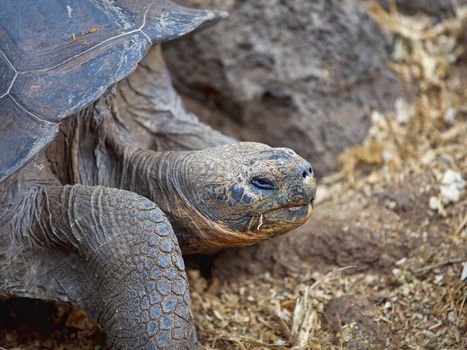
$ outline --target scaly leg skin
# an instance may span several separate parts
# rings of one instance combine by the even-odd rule
[[[25,203],[30,205],[23,215],[17,215],[8,226],[20,229],[11,231],[9,245],[6,250],[10,262],[9,266],[0,266],[0,289],[12,294],[48,299],[71,300],[84,308],[94,320],[104,328],[113,349],[196,349],[196,336],[191,313],[188,287],[182,256],[174,233],[167,219],[154,203],[134,193],[100,186],[95,187],[76,185],[36,188]]]

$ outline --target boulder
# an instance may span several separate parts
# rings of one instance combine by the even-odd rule
[[[289,146],[313,163],[318,174],[324,174],[336,169],[335,157],[345,146],[362,142],[370,125],[369,115],[373,109],[384,110],[392,108],[396,98],[404,93],[402,85],[387,67],[390,41],[383,31],[357,4],[335,0],[300,0],[292,1],[270,0],[184,0],[185,5],[214,8],[230,11],[230,17],[213,27],[166,45],[164,53],[176,87],[184,96],[186,105],[203,120],[240,139],[264,142],[274,146]]]

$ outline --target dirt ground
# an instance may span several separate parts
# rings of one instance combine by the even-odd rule
[[[347,148],[340,157],[341,171],[320,179],[315,214],[311,221],[296,232],[254,247],[224,252],[215,257],[196,260],[210,263],[210,268],[189,270],[193,310],[201,349],[444,349],[455,350],[467,349],[467,283],[460,280],[467,257],[467,153],[467,9],[459,9],[456,17],[438,21],[428,17],[405,17],[393,10],[388,13],[374,6],[369,10],[380,24],[394,34],[392,69],[406,81],[415,98],[409,103],[399,100],[393,114],[382,115],[375,110],[372,115],[372,129],[363,144]],[[9,349],[105,349],[105,336],[87,320],[83,312],[71,305],[15,299],[0,301],[0,345]]]

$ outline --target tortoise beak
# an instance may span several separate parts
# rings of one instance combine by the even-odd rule
[[[304,180],[304,192],[306,195],[307,200],[312,206],[316,197],[317,186],[316,183],[316,178],[313,176],[307,176]]]
[[[266,212],[258,216],[253,216],[248,224],[248,231],[254,234],[260,232],[270,235],[279,235],[290,231],[304,224],[311,216],[313,209],[311,202],[306,204],[295,206],[278,208]]]

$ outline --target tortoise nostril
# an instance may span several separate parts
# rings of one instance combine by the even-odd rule
[[[314,175],[312,167],[310,165],[310,167],[304,170],[303,169],[302,176],[304,179],[309,176],[313,177]]]

